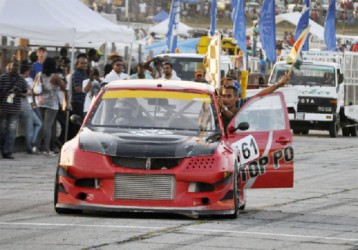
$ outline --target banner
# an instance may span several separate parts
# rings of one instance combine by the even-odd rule
[[[275,63],[276,59],[276,34],[275,11],[275,0],[264,0],[261,12],[261,19],[259,23],[259,30],[262,47],[264,50],[267,58],[270,62]]]
[[[302,32],[303,32],[303,30],[307,28],[309,24],[309,19],[310,15],[309,0],[305,0],[305,2],[302,10],[302,14],[300,19],[297,25],[295,33],[295,40],[297,40]],[[307,38],[303,46],[302,51],[307,51],[309,50],[309,46]]]
[[[211,15],[210,32],[210,36],[214,36],[216,28],[216,24],[217,8],[217,0],[212,0],[211,7]]]
[[[336,51],[336,27],[335,23],[336,19],[336,2],[335,0],[331,0],[328,9],[325,21],[324,28],[324,37],[327,50],[334,51]]]
[[[219,35],[215,35],[210,41],[206,55],[204,57],[203,63],[205,67],[206,73],[205,77],[206,81],[210,82],[213,87],[218,88],[220,87],[220,66],[219,68],[220,62],[220,46],[221,40]]]
[[[167,45],[170,53],[174,53],[176,48],[177,48],[177,38],[178,30],[180,15],[180,0],[173,0],[172,3],[169,19],[168,27],[167,40]]]
[[[233,36],[236,40],[241,51],[242,50],[246,55],[247,53],[246,40],[246,22],[244,4],[244,0],[232,0],[231,3],[233,11],[232,12],[233,32]]]

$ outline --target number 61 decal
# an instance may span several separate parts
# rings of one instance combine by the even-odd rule
[[[244,164],[253,160],[259,157],[259,152],[258,147],[256,141],[252,135],[249,135],[232,144],[234,150],[236,154],[238,154],[240,158],[240,164]]]

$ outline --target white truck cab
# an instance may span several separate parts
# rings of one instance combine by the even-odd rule
[[[303,52],[303,62],[299,69],[294,68],[288,85],[297,90],[298,97],[297,108],[294,113],[290,115],[290,124],[295,134],[308,134],[310,129],[328,130],[331,137],[337,137],[340,127],[344,136],[357,136],[358,108],[357,102],[358,86],[358,74],[352,70],[354,64],[358,65],[358,53],[342,55],[344,54],[328,52],[310,51],[308,52]],[[269,80],[271,84],[275,83],[292,66],[283,61],[275,64]]]
[[[165,54],[159,54],[154,57],[160,57],[164,58],[165,57],[169,58],[170,63],[173,65],[173,68],[176,72],[177,76],[181,78],[181,80],[186,80],[191,81],[194,79],[194,75],[197,70],[205,71],[205,67],[203,63],[204,54],[187,53],[169,53]],[[230,69],[233,69],[233,65],[229,57],[230,56],[222,55],[220,57],[220,63],[221,77],[225,76]]]

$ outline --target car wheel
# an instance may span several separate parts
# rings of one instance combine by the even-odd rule
[[[61,214],[78,214],[82,213],[82,210],[78,210],[66,208],[60,208],[56,207],[56,205],[58,202],[59,184],[59,171],[60,167],[58,165],[56,172],[55,182],[54,189],[54,208],[56,212],[56,213]]]

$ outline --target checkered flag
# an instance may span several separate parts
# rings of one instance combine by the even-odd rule
[[[216,34],[211,40],[209,44],[208,49],[203,62],[206,70],[206,74],[205,77],[206,81],[212,83],[210,84],[216,88],[220,88],[220,70],[219,63],[220,57],[219,59],[220,53],[220,37]]]

